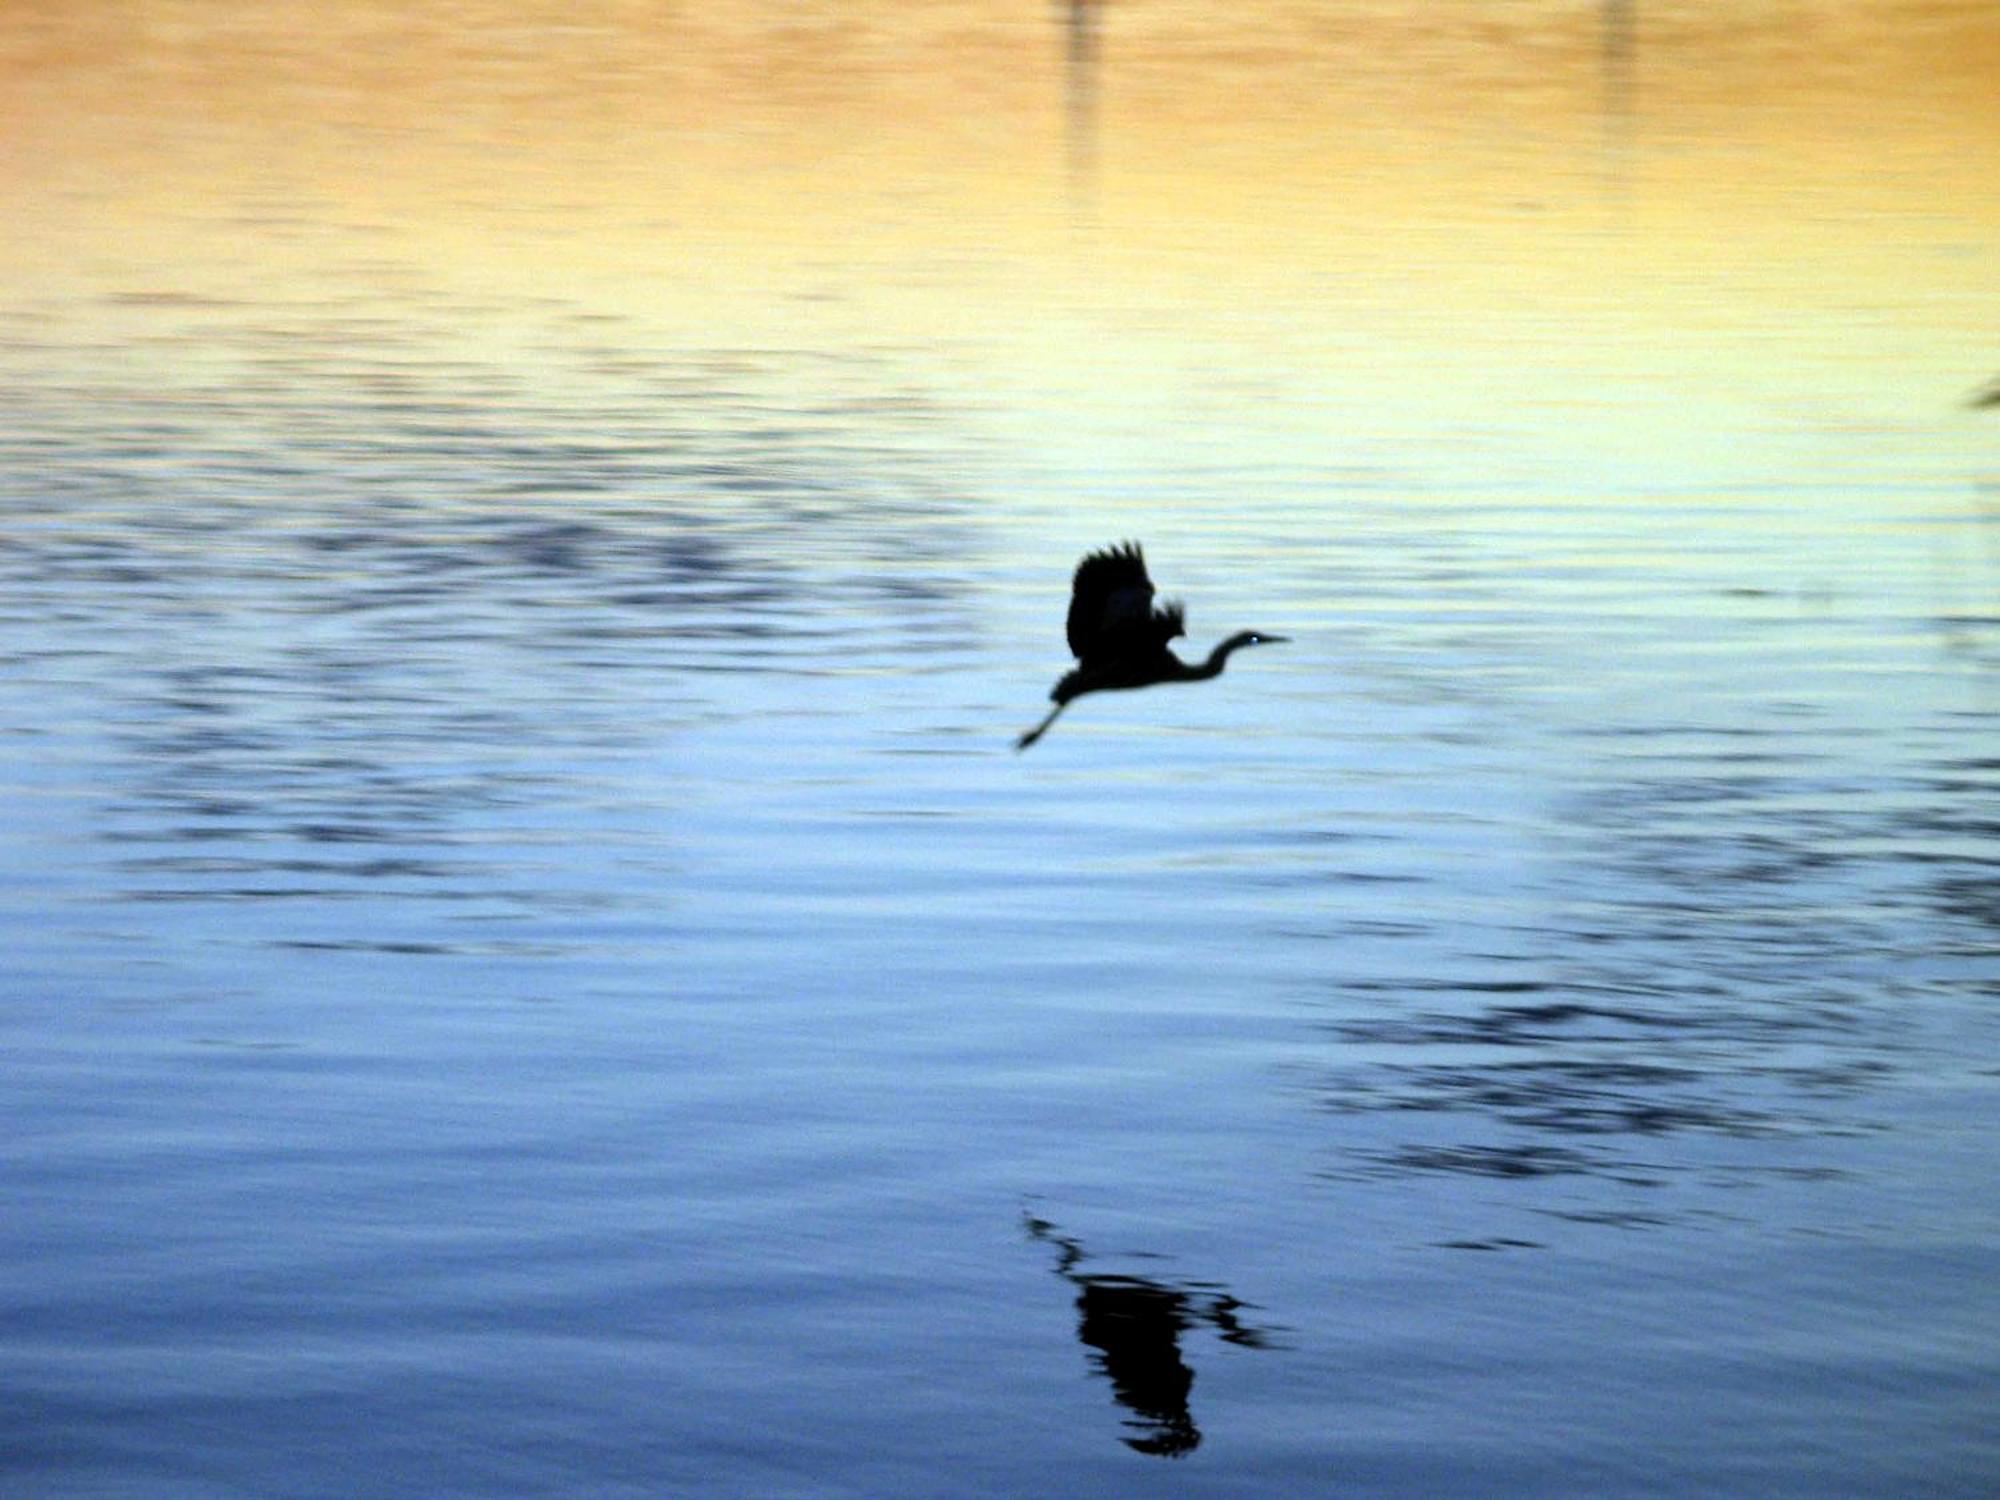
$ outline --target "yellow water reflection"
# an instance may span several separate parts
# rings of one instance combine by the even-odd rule
[[[832,221],[872,235],[952,235],[939,215],[893,211],[911,193],[985,204],[981,228],[1059,200],[1065,107],[1076,80],[1061,7],[956,0],[919,7],[869,0],[823,5],[464,4],[438,8],[345,0],[298,12],[196,0],[11,7],[1,59],[12,113],[9,197],[96,189],[114,220],[199,210],[201,200],[290,190],[421,223],[546,213],[697,224],[751,241],[795,242],[803,225]],[[1996,198],[1991,147],[2000,123],[2000,23],[1984,7],[1914,4],[1688,5],[1277,3],[1231,8],[1131,0],[1099,6],[1095,93],[1106,198],[1134,217],[1169,213],[1213,234],[1263,220],[1263,209],[1341,203],[1326,223],[1443,202],[1442,189],[1534,197],[1603,141],[1608,111],[1632,114],[1633,184],[1649,206],[1692,218],[1780,216],[1793,194],[1990,217]]]
[[[1669,390],[1791,381],[1773,346],[1810,361],[1833,403],[1944,401],[1990,371],[1989,267],[2000,227],[2000,13],[1948,4],[1355,3],[1003,5],[987,0],[703,5],[465,3],[441,8],[349,0],[299,10],[196,0],[10,7],[0,57],[13,122],[0,203],[16,230],[0,253],[14,304],[75,309],[108,291],[302,296],[389,266],[465,292],[555,299],[744,345],[984,339],[1041,368],[1096,364],[1114,346],[1122,376],[1144,382],[1197,348],[1212,393],[1215,342],[1252,352],[1225,360],[1240,395],[1292,377],[1333,392],[1451,411],[1490,387],[1495,352],[1536,350],[1521,372],[1550,400],[1593,401],[1605,382],[1650,380]],[[1168,376],[1157,399],[1186,399]]]

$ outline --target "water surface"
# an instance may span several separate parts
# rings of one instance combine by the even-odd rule
[[[0,58],[20,107],[0,324],[0,932],[5,944],[5,1487],[38,1495],[1988,1494],[1995,1480],[1994,1004],[2000,987],[2000,426],[1966,401],[1991,375],[1996,29],[1980,10],[1941,5],[1571,6],[992,6],[457,7],[435,16],[349,0],[296,25],[186,0],[11,19]],[[1189,613],[1193,652],[1242,627],[1289,635],[1208,685],[1084,699],[1026,756],[1010,749],[1063,669],[1067,575],[1083,551],[1130,535]]]

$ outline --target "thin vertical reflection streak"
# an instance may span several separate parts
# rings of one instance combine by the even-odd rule
[[[1602,0],[1601,23],[1602,130],[1603,172],[1606,198],[1614,204],[1623,202],[1628,194],[1635,125],[1637,25],[1636,0]]]
[[[1094,202],[1098,160],[1098,92],[1100,0],[1066,0],[1065,112],[1068,179],[1071,210],[1085,213]]]

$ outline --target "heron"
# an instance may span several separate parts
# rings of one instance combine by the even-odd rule
[[[1085,555],[1075,571],[1066,626],[1067,641],[1079,664],[1056,683],[1050,694],[1055,706],[1040,723],[1018,737],[1017,752],[1036,743],[1073,699],[1092,692],[1139,688],[1161,683],[1201,681],[1219,677],[1232,653],[1247,646],[1284,642],[1289,638],[1257,631],[1242,631],[1220,642],[1203,662],[1194,665],[1180,660],[1169,648],[1169,641],[1184,635],[1184,608],[1177,602],[1153,603],[1155,593],[1139,543],[1131,541]]]

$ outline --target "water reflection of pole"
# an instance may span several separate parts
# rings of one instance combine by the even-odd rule
[[[1070,194],[1073,208],[1087,207],[1094,194],[1097,157],[1097,80],[1099,45],[1099,11],[1102,0],[1066,0],[1065,119]]]
[[[1601,49],[1603,146],[1607,190],[1614,199],[1623,200],[1629,185],[1636,97],[1637,0],[1602,0]]]

